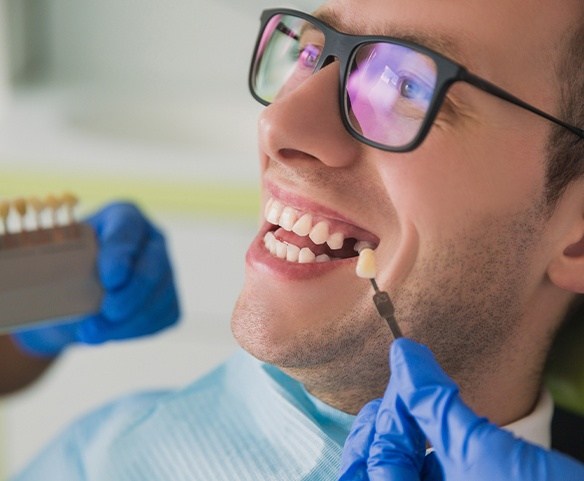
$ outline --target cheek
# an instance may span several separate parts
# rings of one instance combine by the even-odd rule
[[[465,231],[483,220],[492,220],[524,209],[542,197],[544,172],[541,152],[522,142],[481,142],[477,140],[472,144],[459,143],[452,148],[441,147],[437,142],[423,146],[413,153],[389,163],[384,163],[381,177],[394,206],[400,223],[414,225],[419,233],[422,246],[429,237],[446,235],[451,238],[453,232]]]

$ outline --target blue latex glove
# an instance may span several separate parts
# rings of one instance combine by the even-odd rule
[[[72,322],[29,329],[13,333],[13,338],[24,351],[37,356],[54,356],[71,343],[99,344],[109,340],[120,340],[151,334],[174,324],[179,319],[179,304],[171,266],[163,235],[154,227],[134,205],[125,203],[115,203],[106,207],[85,221],[95,229],[99,248],[97,261],[98,274],[104,290],[104,296],[99,313],[78,318]]]
[[[511,433],[499,428],[473,413],[461,400],[457,386],[438,365],[429,349],[408,339],[398,339],[392,345],[390,359],[392,376],[383,399],[371,402],[360,412],[345,445],[341,480],[400,481],[428,481],[432,480],[463,481],[584,481],[584,465],[562,454],[544,449],[514,437]],[[420,448],[427,438],[436,451],[427,457]]]

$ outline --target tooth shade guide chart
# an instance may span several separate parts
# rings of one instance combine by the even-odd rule
[[[44,322],[48,319],[63,321],[75,316],[98,312],[102,296],[102,289],[98,279],[96,265],[97,245],[93,229],[89,225],[75,221],[73,213],[78,198],[71,194],[60,196],[49,195],[43,202],[36,198],[20,198],[16,200],[0,200],[0,217],[2,224],[0,235],[0,309],[0,331],[9,331],[13,329]]]
[[[35,196],[26,198],[20,197],[13,199],[0,199],[0,212],[1,226],[0,235],[28,231],[39,230],[45,228],[69,225],[76,223],[74,210],[78,202],[78,198],[73,194],[69,193],[65,193],[59,196],[50,194],[43,199]]]

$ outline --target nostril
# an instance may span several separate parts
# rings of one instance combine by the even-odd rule
[[[318,160],[317,157],[302,151],[291,149],[286,148],[279,150],[279,157],[283,160],[297,160],[302,159],[311,160]]]

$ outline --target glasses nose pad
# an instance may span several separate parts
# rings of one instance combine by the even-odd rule
[[[340,60],[335,56],[331,54],[328,55],[324,56],[322,56],[319,62],[316,67],[315,72],[319,71],[328,66],[334,62]]]

